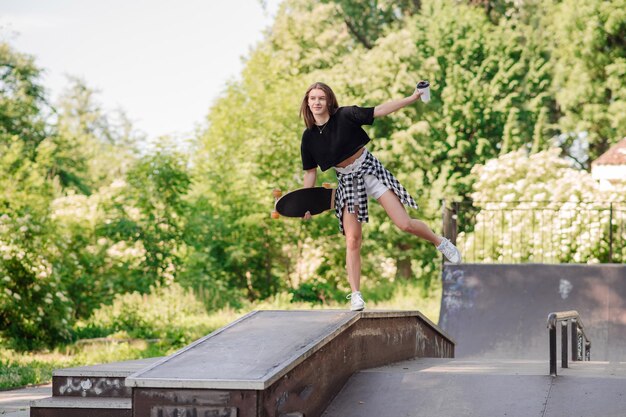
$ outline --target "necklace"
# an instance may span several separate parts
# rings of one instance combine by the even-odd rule
[[[320,126],[316,125],[316,126],[319,131],[320,135],[321,135],[324,129],[327,125],[329,121],[329,119],[324,125],[322,125],[321,129]]]

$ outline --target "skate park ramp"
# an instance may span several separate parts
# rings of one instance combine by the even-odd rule
[[[462,265],[443,265],[443,292],[439,325],[456,342],[454,358],[415,358],[361,371],[353,375],[323,413],[322,417],[368,417],[391,416],[421,417],[440,416],[524,417],[531,416],[556,417],[572,416],[589,417],[626,416],[626,303],[626,265],[507,265],[466,264]],[[550,312],[578,310],[591,344],[591,362],[570,362],[568,368],[558,367],[558,376],[550,376],[547,319]]]
[[[591,361],[626,361],[626,266],[613,264],[595,265],[549,264],[471,264],[453,265],[445,264],[442,272],[443,290],[439,326],[457,342],[455,353],[455,358],[504,359],[525,359],[548,360],[549,344],[546,320],[551,312],[574,310],[578,311],[591,341]]]

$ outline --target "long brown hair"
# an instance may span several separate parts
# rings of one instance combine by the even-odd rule
[[[305,124],[308,129],[315,125],[315,119],[311,111],[308,106],[308,100],[310,91],[314,89],[319,89],[325,92],[326,98],[329,115],[333,115],[335,113],[339,106],[335,95],[331,88],[326,84],[321,82],[316,82],[309,86],[302,101],[299,115],[304,119]]]

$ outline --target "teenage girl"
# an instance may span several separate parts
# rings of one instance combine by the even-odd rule
[[[374,118],[385,116],[419,100],[420,92],[416,89],[411,96],[372,107],[361,107],[355,106],[339,107],[335,95],[329,86],[317,81],[307,89],[300,108],[300,115],[304,120],[306,128],[302,135],[301,154],[304,172],[304,187],[314,187],[316,180],[318,166],[323,172],[332,167],[336,170],[338,181],[335,203],[336,216],[339,220],[339,227],[346,239],[346,267],[352,292],[348,297],[351,301],[351,310],[363,310],[365,306],[360,290],[360,276],[361,264],[360,251],[362,239],[361,223],[368,221],[368,197],[374,198],[380,203],[397,227],[404,231],[429,241],[452,263],[461,263],[461,255],[457,248],[447,239],[434,233],[424,222],[409,217],[404,205],[417,209],[417,204],[411,196],[389,171],[364,146],[371,140],[361,126],[373,124]],[[307,213],[303,219],[310,220],[311,214]]]

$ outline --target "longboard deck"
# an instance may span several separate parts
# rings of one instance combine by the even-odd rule
[[[314,187],[295,190],[284,195],[277,200],[275,206],[275,210],[281,215],[287,217],[303,217],[308,210],[312,216],[334,208],[335,189],[322,187]]]

